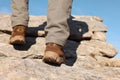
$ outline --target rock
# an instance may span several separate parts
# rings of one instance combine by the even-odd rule
[[[44,38],[40,37],[42,38],[38,38],[32,37],[33,38],[29,37],[26,37],[26,44],[24,45],[17,45],[13,46],[9,44],[8,43],[10,35],[5,34],[1,34],[1,37],[5,37],[6,38],[1,38],[0,43],[1,44],[3,45],[0,45],[0,54],[8,57],[12,57],[25,58],[29,58],[33,57],[33,59],[36,55],[39,56],[43,55],[44,52],[45,42]]]
[[[102,23],[103,21],[102,19],[96,16],[77,16],[71,17],[71,19],[69,23],[70,28],[70,32],[71,34],[65,46],[64,45],[64,49],[66,60],[66,64],[62,64],[61,66],[50,65],[43,62],[42,59],[44,53],[45,45],[45,40],[44,35],[45,33],[44,28],[46,25],[46,17],[44,16],[30,16],[29,27],[27,31],[26,41],[26,45],[14,45],[14,46],[9,44],[9,39],[11,32],[11,28],[10,15],[1,15],[0,13],[0,38],[1,36],[0,43],[0,80],[119,80],[120,78],[120,59],[118,58],[114,58],[114,57],[117,53],[117,49],[112,45],[111,44],[106,42],[106,38],[105,33],[106,35],[107,30],[106,26]]]
[[[103,22],[103,21],[100,17],[94,16],[93,15],[93,19],[97,20],[95,21]]]
[[[115,47],[108,43],[102,41],[96,40],[92,40],[88,41],[81,41],[81,42],[78,48],[77,49],[77,53],[78,53],[82,56],[94,54],[96,55],[110,57],[114,57],[117,53],[117,49]]]
[[[85,33],[81,36],[85,39],[90,38],[92,38],[93,34],[91,31],[89,31]]]
[[[99,64],[103,65],[102,66],[115,67],[120,67],[120,58],[114,58],[110,59],[105,57],[97,56],[95,58]]]
[[[81,40],[83,38],[87,38],[90,39],[92,37],[92,33],[96,31],[100,31],[107,32],[107,30],[106,26],[102,23],[102,19],[98,18],[100,17],[92,16],[75,16],[75,17],[74,19],[74,15],[72,19],[71,17],[69,24],[70,28],[70,39],[77,40]],[[44,28],[45,27],[47,23],[46,22],[47,19],[46,16],[30,16],[29,25],[28,24],[29,28],[28,27],[27,31],[26,35],[31,36],[43,36],[45,35]],[[1,26],[0,26],[0,30],[1,32],[10,34],[12,30],[11,22],[10,19],[11,21],[10,15],[1,15],[0,20],[0,25],[3,25]],[[85,35],[85,37],[84,36],[82,37],[83,33],[84,34],[87,33],[87,35]],[[88,34],[87,32],[88,32],[90,33]]]
[[[92,35],[92,39],[96,40],[105,41],[106,41],[106,36],[105,32],[96,32],[98,31],[94,32],[94,35]]]
[[[105,24],[102,23],[103,20],[98,17],[94,16],[76,16],[75,19],[72,20],[77,20],[81,22],[86,23],[87,27],[88,25],[88,30],[93,32],[94,31],[103,31],[107,32],[107,28]],[[84,24],[83,23],[83,25],[84,25]]]
[[[0,61],[1,66],[0,67],[0,76],[1,80],[7,80],[5,79],[14,80],[32,80],[30,79],[39,80],[61,80],[65,79],[70,80],[76,79],[77,80],[108,80],[106,79],[111,80],[115,78],[119,78],[119,72],[120,72],[119,68],[115,68],[101,67],[97,66],[99,67],[93,67],[91,66],[89,61],[90,58],[86,57],[81,58],[80,56],[78,60],[78,61],[82,61],[83,62],[84,60],[84,64],[82,64],[74,63],[76,64],[72,67],[64,65],[64,64],[59,67],[51,66],[42,62],[40,61],[42,60],[36,59],[26,59],[10,58],[2,58]],[[93,60],[93,63],[95,63],[95,60]],[[89,65],[86,63],[88,61]],[[113,75],[115,77],[112,77]],[[111,74],[112,76],[110,76]],[[86,59],[87,59],[89,60],[87,60]],[[88,66],[90,67],[87,67]]]

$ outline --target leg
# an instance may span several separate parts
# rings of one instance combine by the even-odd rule
[[[48,11],[47,20],[48,20],[47,24],[46,29],[45,29],[48,34],[47,33],[46,39],[46,43],[52,42],[58,44],[62,46],[64,46],[67,39],[69,35],[69,31],[68,20],[70,16],[71,10],[72,0],[49,0]]]
[[[29,16],[28,9],[28,0],[12,0],[12,6],[11,4],[12,8],[12,13],[11,20],[11,24],[13,28],[13,30],[12,34],[10,38],[10,44],[24,44],[25,42],[25,34],[26,28],[28,25]]]
[[[11,6],[12,10],[11,23],[12,27],[14,27],[18,25],[21,25],[28,26],[29,15],[28,10],[28,0],[12,0],[12,5]]]
[[[62,48],[65,44],[67,39],[69,36],[69,31],[68,20],[70,16],[72,3],[72,0],[49,0],[48,11],[47,19],[48,19],[47,25],[45,29],[47,33],[46,38],[46,47],[45,54],[43,60],[44,61],[50,63],[60,64],[63,63],[65,59],[63,50],[62,49]]]

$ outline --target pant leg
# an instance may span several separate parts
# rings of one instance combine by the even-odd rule
[[[48,0],[48,6],[47,21],[47,25],[45,29],[46,33],[47,31],[46,38],[46,43],[52,42],[63,46],[65,45],[66,41],[69,36],[70,33],[69,32],[68,20],[70,16],[72,4],[72,0]]]
[[[29,26],[28,25],[29,16],[28,9],[28,1],[30,0],[12,0],[12,2],[11,6],[12,10],[11,23],[12,27],[19,25]]]

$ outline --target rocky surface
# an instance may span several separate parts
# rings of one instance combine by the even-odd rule
[[[66,64],[62,64],[61,66],[55,66],[47,64],[43,62],[42,61],[42,57],[44,53],[45,44],[44,33],[45,35],[44,28],[47,24],[46,21],[46,17],[44,16],[30,16],[29,27],[26,34],[28,34],[26,37],[26,41],[27,41],[25,45],[17,45],[13,46],[9,44],[9,39],[12,28],[11,27],[10,19],[10,15],[0,15],[0,66],[0,80],[119,80],[120,78],[120,59],[118,58],[114,58],[114,57],[117,53],[117,49],[112,45],[111,44],[106,42],[106,35],[107,29],[103,22],[104,21],[100,18],[95,16],[72,16],[70,22],[69,21],[70,31],[71,35],[64,48],[64,50],[66,58]]]

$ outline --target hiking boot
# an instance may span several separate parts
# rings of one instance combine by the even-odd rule
[[[14,45],[15,44],[25,44],[26,43],[25,40],[25,35],[26,27],[21,25],[17,26],[16,25],[13,29],[10,39],[9,43]]]
[[[44,53],[43,61],[46,63],[58,65],[62,65],[60,64],[65,63],[65,58],[64,54],[63,47],[54,43],[47,43],[46,46],[45,55]]]

